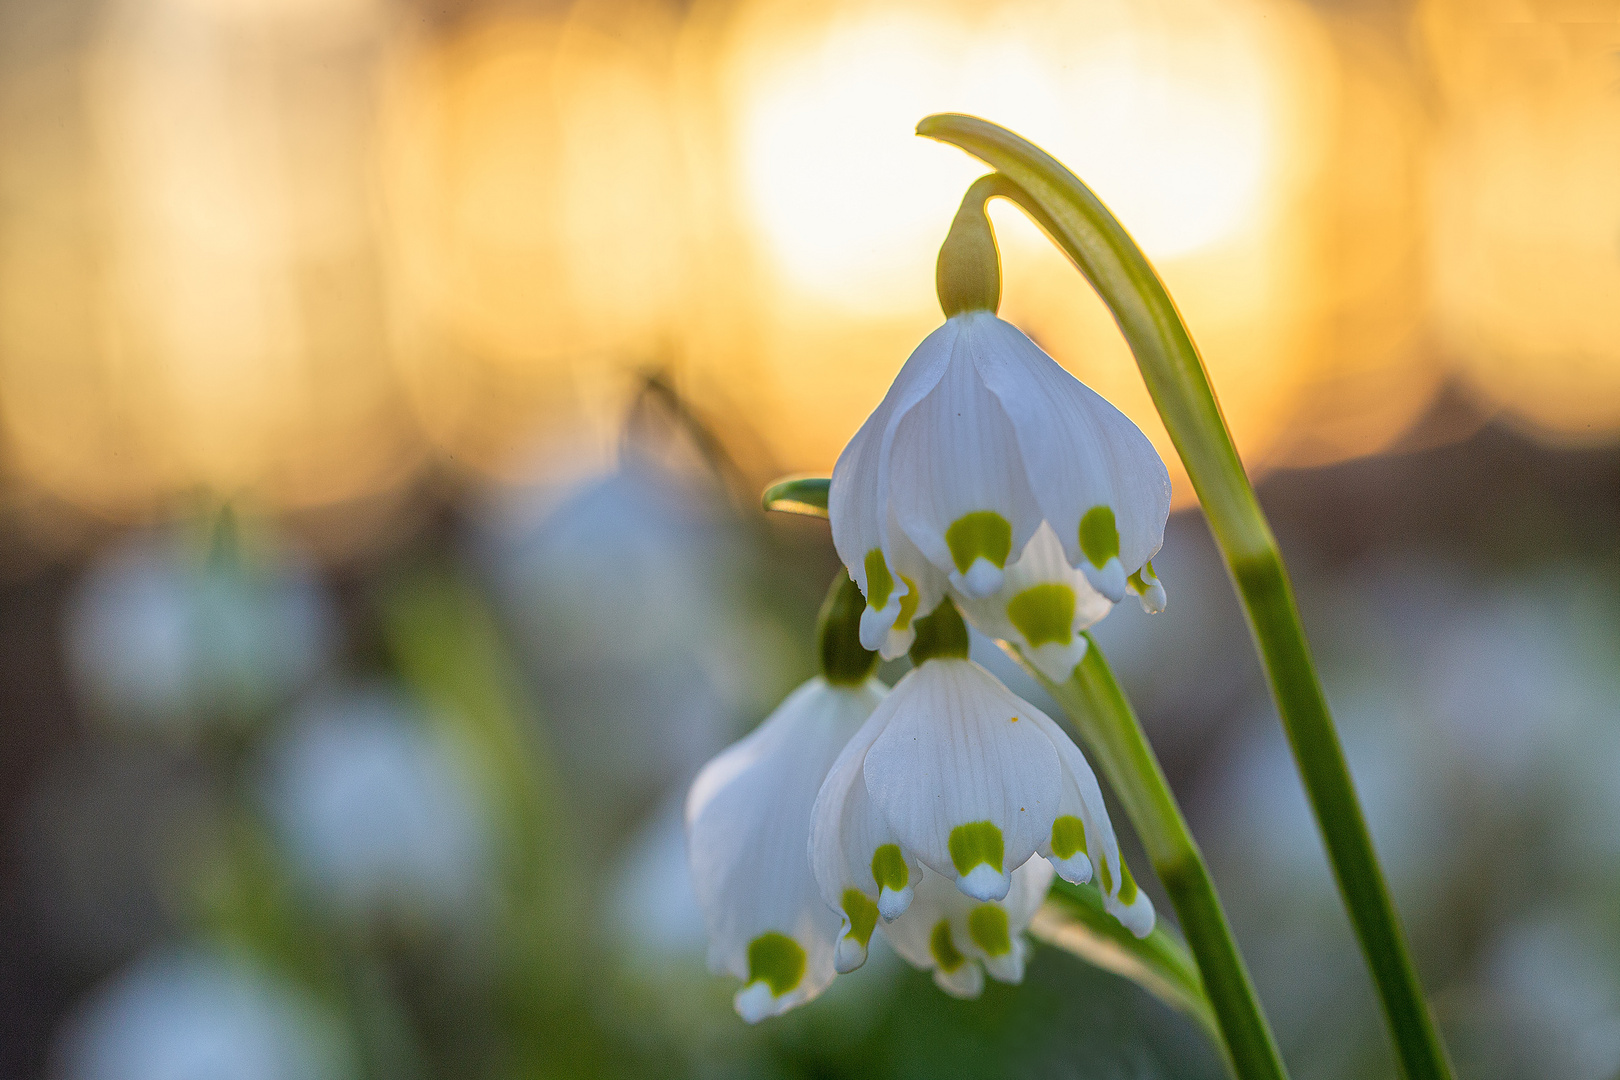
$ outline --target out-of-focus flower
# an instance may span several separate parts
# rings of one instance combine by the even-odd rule
[[[285,552],[266,558],[210,558],[205,550],[175,534],[134,534],[102,556],[81,585],[68,613],[69,665],[84,695],[102,712],[116,720],[191,733],[207,722],[239,722],[259,715],[290,696],[326,664],[335,636],[335,615],[311,572]]]
[[[899,954],[918,969],[933,972],[934,981],[942,990],[956,997],[975,998],[982,992],[985,972],[1000,982],[1021,983],[1029,946],[1023,935],[1049,890],[1054,872],[1051,863],[1036,855],[1013,872],[1007,894],[1002,900],[976,901],[963,894],[944,877],[924,868],[913,902],[899,918],[884,927],[884,933]]]
[[[1620,956],[1610,932],[1601,923],[1566,912],[1542,911],[1509,927],[1492,948],[1484,966],[1485,989],[1496,999],[1515,1042],[1538,1074],[1580,1080],[1611,1080],[1620,1070],[1620,979],[1615,978]]]
[[[774,624],[756,617],[748,608],[747,581],[753,553],[713,491],[698,480],[637,455],[629,455],[619,470],[582,486],[558,502],[537,490],[516,491],[492,507],[486,518],[483,543],[522,651],[542,686],[556,741],[571,771],[603,798],[644,793],[648,787],[684,779],[728,741],[734,719],[763,713],[762,686],[777,694],[782,686],[770,647]]]
[[[883,699],[883,687],[873,679],[842,686],[819,675],[795,690],[759,728],[706,765],[690,789],[686,814],[693,878],[709,931],[709,965],[717,972],[728,971],[745,982],[734,999],[738,1013],[752,1024],[817,996],[840,973],[862,964],[879,913],[873,902],[857,891],[841,907],[845,924],[823,901],[806,854],[812,808],[830,765]]]
[[[373,688],[352,690],[311,702],[296,715],[289,731],[270,749],[263,789],[268,811],[304,885],[313,893],[349,913],[420,912],[439,915],[471,912],[491,883],[492,837],[475,780],[453,742],[445,734],[429,728],[412,704],[395,692]]]
[[[1035,583],[997,607],[1016,626],[1020,598],[1040,611],[1039,625],[1065,623],[1058,615],[1094,609],[1081,602],[1068,575],[1045,572],[1044,544],[1028,549],[1044,522],[1052,531],[1066,564],[1112,603],[1134,590],[1149,610],[1163,608],[1164,592],[1148,562],[1161,544],[1171,496],[1166,468],[1144,434],[1118,410],[1069,374],[1020,331],[984,309],[956,313],[914,350],[882,401],[842,452],[834,470],[828,505],[836,548],[871,606],[862,641],[893,656],[908,646],[907,625],[948,589],[968,601],[989,598],[1004,589],[1010,558],[1034,558],[1044,570],[1026,575]]]
[[[347,1080],[358,1075],[351,1051],[333,1020],[295,986],[272,976],[243,959],[197,947],[147,956],[113,979],[90,999],[59,1033],[56,1073],[65,1080],[174,1080],[195,1077],[211,1080]]]
[[[1149,933],[1154,910],[1125,867],[1096,779],[1077,746],[1048,716],[1014,694],[968,657],[968,633],[953,603],[944,603],[920,625],[912,656],[916,668],[901,680],[834,763],[815,805],[810,855],[825,898],[836,908],[851,889],[874,903],[885,919],[896,919],[912,904],[924,865],[979,902],[1007,897],[1013,874],[1036,853],[1048,856],[1065,879],[1085,883],[1096,871],[1107,908],[1139,937]]]

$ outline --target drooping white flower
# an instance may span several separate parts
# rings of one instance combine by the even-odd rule
[[[709,965],[716,973],[729,972],[745,982],[733,1000],[738,1013],[751,1024],[818,996],[844,966],[834,959],[856,948],[862,957],[877,917],[875,907],[841,930],[839,917],[825,905],[810,867],[807,848],[813,804],[830,765],[883,699],[883,685],[873,680],[839,684],[819,675],[798,688],[756,730],[709,762],[694,781],[686,805],[689,859],[709,938]]]
[[[1060,542],[1049,523],[1043,521],[1017,561],[1008,566],[1000,589],[984,598],[958,597],[964,616],[986,633],[1019,646],[1022,654],[1048,678],[1060,682],[1067,679],[1084,655],[1088,644],[1082,632],[1108,614],[1113,603],[1094,589],[1084,574],[1068,565]]]
[[[1029,946],[1023,935],[1049,890],[1054,872],[1048,860],[1034,856],[1013,872],[1008,892],[1002,900],[979,901],[966,896],[947,879],[924,868],[913,902],[903,915],[883,928],[886,937],[902,957],[921,970],[932,971],[936,984],[947,993],[960,998],[976,998],[983,990],[985,972],[998,981],[1015,984],[1022,981]]]
[[[870,902],[887,921],[898,918],[914,901],[924,867],[978,901],[1001,900],[1008,895],[1012,872],[1038,853],[1050,858],[1060,875],[1077,883],[1090,880],[1096,866],[1108,908],[1136,933],[1145,934],[1152,925],[1152,908],[1126,872],[1097,782],[1078,747],[1056,723],[967,658],[967,631],[949,600],[918,625],[919,640],[911,652],[917,667],[900,681],[835,761],[817,798],[811,830],[811,858],[823,896],[852,926]]]
[[[947,589],[964,600],[985,599],[1003,589],[1010,559],[1024,552],[1043,523],[1050,526],[1068,564],[1112,603],[1134,590],[1149,611],[1163,608],[1163,588],[1148,562],[1162,543],[1170,499],[1168,472],[1146,436],[1122,413],[1063,369],[1024,334],[986,309],[956,312],[913,351],[884,398],[845,448],[834,469],[828,507],[837,551],[870,604],[863,640],[872,648],[891,630],[884,655],[898,655],[910,620],[931,610],[927,602]]]

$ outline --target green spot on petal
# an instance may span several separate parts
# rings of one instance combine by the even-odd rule
[[[1054,822],[1051,837],[1052,852],[1058,859],[1067,860],[1077,853],[1087,853],[1084,823],[1077,816],[1065,815],[1057,818]]]
[[[1007,617],[1023,636],[1027,645],[1032,649],[1048,643],[1067,644],[1071,641],[1076,599],[1072,587],[1059,583],[1042,583],[1021,591],[1007,603]]]
[[[845,890],[842,899],[843,912],[851,925],[846,936],[855,939],[864,947],[868,945],[879,915],[878,909],[875,903],[857,889],[851,888]]]
[[[945,538],[958,571],[966,573],[978,557],[983,557],[998,568],[1003,568],[1011,552],[1012,540],[1011,524],[1002,516],[994,511],[978,511],[964,515],[946,529]]]
[[[1124,904],[1129,905],[1136,899],[1139,889],[1126,863],[1121,859],[1121,884],[1119,899]]]
[[[966,875],[979,864],[986,864],[999,873],[1003,871],[1004,843],[1001,830],[989,820],[958,825],[950,833],[948,845],[953,863],[960,875]]]
[[[781,933],[772,931],[761,935],[751,941],[748,948],[749,984],[764,979],[774,996],[780,997],[794,989],[801,981],[806,969],[806,955],[804,950],[795,940]]]
[[[1109,506],[1099,505],[1086,512],[1079,525],[1079,541],[1082,551],[1093,566],[1100,569],[1112,558],[1119,555],[1119,537],[1114,512]]]
[[[894,629],[902,631],[908,628],[916,612],[921,599],[921,595],[911,578],[901,574],[901,580],[907,585],[908,593],[900,600],[900,611],[893,625]]]
[[[941,920],[933,930],[930,941],[931,952],[941,970],[947,973],[952,973],[964,963],[966,958],[954,945],[948,920]]]
[[[1093,861],[1097,876],[1099,889],[1106,893],[1112,893],[1112,877],[1107,856],[1105,854]]]
[[[887,566],[881,548],[874,548],[865,555],[864,566],[867,578],[867,601],[874,608],[884,608],[892,593],[894,584],[893,578]]]
[[[880,888],[886,888],[897,892],[903,890],[909,882],[909,870],[899,846],[891,843],[880,846],[874,853],[872,861],[872,871],[874,879]]]
[[[1008,916],[1001,906],[991,903],[984,903],[974,908],[969,915],[969,932],[972,939],[988,956],[1005,956],[1012,951]]]

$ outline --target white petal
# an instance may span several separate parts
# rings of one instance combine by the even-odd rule
[[[1160,548],[1170,503],[1170,485],[1165,465],[1143,432],[1114,406],[1072,376],[1014,326],[986,313],[974,318],[964,332],[982,380],[999,401],[1011,423],[1043,517],[1054,526],[1072,566],[1085,565],[1078,538],[1080,518],[1093,506],[1111,507],[1119,535],[1119,555],[1125,576],[1142,566]],[[1093,584],[1116,602],[1123,594],[1123,580],[1115,590],[1111,579]]]
[[[883,549],[888,518],[888,453],[895,423],[934,388],[947,364],[960,326],[948,322],[924,339],[906,362],[883,399],[841,453],[833,471],[828,500],[829,517],[836,551],[865,596],[871,597],[865,563],[871,552]],[[893,601],[897,601],[904,591],[896,577]]]
[[[978,964],[968,961],[963,963],[953,971],[948,972],[941,968],[936,967],[934,971],[934,981],[939,988],[954,997],[969,1000],[978,998],[982,993],[984,985],[984,973]]]
[[[884,728],[891,713],[880,705],[850,740],[833,763],[817,795],[812,812],[808,844],[808,857],[824,904],[841,916],[839,940],[841,970],[851,970],[865,960],[865,940],[856,940],[850,944],[851,918],[847,911],[847,893],[852,889],[877,906],[882,919],[896,918],[911,901],[920,867],[901,853],[899,862],[905,879],[899,888],[880,886],[873,873],[874,853],[891,844],[898,852],[900,844],[869,799],[863,773],[865,753]]]
[[[864,774],[868,793],[904,849],[952,881],[965,874],[960,886],[985,899],[1005,896],[1010,870],[1022,864],[1049,835],[1058,807],[1062,772],[1053,744],[1034,717],[1045,717],[972,661],[940,658],[926,662],[902,679],[879,710],[888,720],[865,755]],[[999,865],[973,858],[971,852],[992,852],[997,833],[1002,851]],[[953,832],[960,848],[953,858]]]
[[[1122,903],[1117,896],[1104,895],[1105,908],[1137,938],[1145,938],[1152,930],[1155,923],[1156,913],[1151,901],[1145,892],[1138,889],[1130,904]]]
[[[812,808],[826,772],[842,748],[883,699],[881,685],[873,681],[855,689],[834,687],[818,676],[795,690],[758,729],[707,764],[691,787],[686,808],[688,851],[694,884],[709,934],[711,968],[729,972],[747,983],[735,1002],[744,1017],[769,1015],[815,996],[832,980],[839,919],[824,905],[807,856]],[[788,937],[804,952],[803,976],[789,985],[770,986],[750,972],[750,946],[769,933]]]
[[[1040,509],[1030,486],[1012,425],[998,401],[979,378],[967,350],[965,334],[958,338],[949,364],[930,393],[896,421],[888,460],[889,496],[902,530],[933,565],[949,575],[953,586],[977,597],[999,589],[1002,571],[1010,556],[1022,550],[1041,520]],[[1011,538],[1005,547],[970,545],[954,554],[948,538],[953,526],[972,514],[997,514]],[[957,316],[948,322],[967,326],[970,316]],[[993,554],[981,560],[972,556],[976,549]]]
[[[1070,815],[1080,818],[1084,826],[1087,857],[1076,854],[1066,859],[1056,856],[1050,837],[1039,849],[1068,881],[1082,883],[1090,879],[1094,866],[1102,870],[1097,883],[1102,892],[1105,908],[1137,937],[1145,937],[1151,930],[1156,916],[1151,901],[1134,883],[1120,853],[1118,843],[1096,778],[1080,750],[1063,730],[1048,717],[1041,726],[1057,749],[1063,765],[1063,791],[1060,801],[1059,818]],[[1122,899],[1128,890],[1132,894],[1129,900]]]
[[[982,991],[984,970],[1000,981],[1017,983],[1022,979],[1027,951],[1024,932],[1045,897],[1052,879],[1051,866],[1036,855],[1014,872],[1007,900],[983,902],[967,898],[944,877],[924,868],[912,908],[883,930],[898,954],[918,968],[935,972],[935,983],[952,995],[971,997]],[[1000,912],[1000,926],[992,919],[990,929],[1001,932],[981,940],[974,928],[977,918]]]
[[[1067,679],[1084,655],[1087,645],[1081,633],[1111,611],[1111,602],[1090,585],[1085,575],[1069,566],[1062,544],[1050,524],[1043,521],[1016,561],[1008,567],[1002,588],[992,596],[978,599],[958,595],[957,600],[965,617],[984,633],[1018,645],[1026,657],[1050,679],[1061,682]],[[1052,585],[1066,590],[1070,611],[1062,618],[1052,609],[1062,596],[1049,591]]]

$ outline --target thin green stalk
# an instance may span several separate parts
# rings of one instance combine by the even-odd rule
[[[1410,1080],[1449,1080],[1452,1070],[1423,995],[1311,658],[1280,552],[1247,478],[1199,354],[1168,292],[1135,242],[1091,190],[1054,158],[1019,136],[979,118],[944,113],[922,120],[917,133],[951,143],[993,166],[1010,181],[1007,193],[1070,257],[1110,309],[1135,356],[1148,389],[1191,479],[1240,596],[1342,895],[1379,993],[1402,1072]]]
[[[1241,1078],[1284,1078],[1288,1076],[1200,851],[1182,815],[1149,742],[1100,649],[1093,641],[1068,681],[1055,684],[1026,663],[1026,667],[1058,701],[1081,734],[1125,808],[1176,911],[1187,942],[1194,955],[1236,1075]]]

